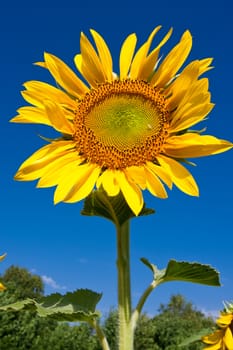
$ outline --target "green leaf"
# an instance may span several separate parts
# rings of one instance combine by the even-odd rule
[[[116,196],[108,196],[106,192],[102,188],[93,191],[84,201],[84,206],[81,212],[82,215],[91,216],[98,216],[109,219],[116,225],[121,226],[125,222],[135,216],[127,204],[123,195],[121,192]],[[143,216],[153,214],[155,210],[143,207],[142,211],[140,212],[139,216]]]
[[[202,337],[207,335],[213,332],[213,329],[209,328],[205,328],[207,329],[203,329],[199,332],[198,333],[191,336],[183,340],[178,346],[180,347],[187,346],[195,342],[200,341],[201,341]]]
[[[182,281],[196,283],[213,286],[221,286],[219,279],[219,273],[209,265],[202,264],[194,262],[195,263],[185,262],[178,262],[174,260],[170,260],[167,267],[163,278],[164,282],[167,281]]]
[[[46,296],[41,298],[37,301],[33,299],[27,299],[11,304],[0,307],[0,310],[5,311],[16,311],[25,310],[36,311],[39,316],[51,318],[58,321],[67,321],[71,322],[78,321],[84,321],[89,322],[95,319],[100,317],[100,313],[95,311],[95,308],[100,299],[102,295],[93,291],[85,289],[81,289],[74,292],[69,292],[64,295],[57,293]]]
[[[187,262],[179,262],[174,260],[170,260],[166,268],[160,271],[156,266],[152,264],[146,259],[142,257],[141,261],[147,266],[151,269],[154,275],[154,280],[159,284],[166,282],[173,281],[179,281],[197,283],[212,286],[220,286],[219,273],[209,265],[202,264],[194,262],[193,263]]]

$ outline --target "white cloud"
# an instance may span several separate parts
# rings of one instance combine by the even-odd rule
[[[44,284],[54,289],[56,289],[63,290],[67,288],[64,286],[59,285],[54,279],[48,276],[44,275],[41,276],[43,283],[44,281]]]

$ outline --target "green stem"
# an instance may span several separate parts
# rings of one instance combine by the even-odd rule
[[[152,282],[144,292],[139,300],[139,301],[132,315],[132,328],[135,329],[136,325],[143,307],[148,297],[157,285],[156,281],[152,281]]]
[[[110,350],[110,348],[104,333],[103,332],[97,321],[96,320],[92,322],[90,322],[92,327],[96,330],[96,333],[101,345],[102,349],[105,350]]]
[[[129,243],[130,239],[129,224],[129,220],[122,224],[122,225],[117,227],[117,258],[118,280],[118,304],[119,326],[119,350],[133,350],[133,330],[131,326],[131,298],[130,275],[130,250]]]

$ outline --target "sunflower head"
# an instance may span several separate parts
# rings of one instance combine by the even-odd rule
[[[230,306],[230,309],[220,313],[220,317],[216,321],[218,329],[213,333],[206,336],[202,338],[202,340],[205,344],[209,345],[203,349],[208,350],[233,350],[233,309],[231,304],[227,304]]]
[[[179,41],[162,61],[160,58],[160,51],[172,34],[172,29],[151,49],[152,41],[161,27],[157,26],[143,44],[136,49],[137,38],[135,34],[130,34],[122,44],[119,57],[119,74],[114,73],[111,53],[102,36],[91,29],[93,43],[82,33],[80,39],[80,52],[73,59],[82,79],[60,59],[49,53],[44,53],[44,61],[36,64],[47,69],[54,78],[56,86],[38,81],[29,81],[24,84],[25,89],[21,94],[30,105],[19,108],[17,116],[11,121],[23,123],[36,123],[48,125],[60,133],[60,137],[53,140],[37,151],[22,164],[14,178],[25,181],[39,179],[37,187],[56,187],[54,198],[55,203],[62,201],[72,203],[83,199],[88,196],[93,189],[102,187],[109,196],[116,196],[121,192],[133,213],[138,216],[143,206],[142,190],[148,189],[152,195],[162,198],[167,198],[166,186],[171,189],[174,183],[181,191],[193,196],[198,196],[198,186],[190,173],[182,164],[186,159],[220,153],[232,148],[232,143],[207,135],[202,135],[190,129],[196,124],[202,121],[213,107],[208,89],[208,79],[201,76],[211,68],[212,58],[196,60],[182,67],[192,48],[192,37],[189,31],[185,32]]]

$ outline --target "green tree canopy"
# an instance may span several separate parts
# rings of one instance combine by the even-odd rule
[[[192,303],[186,301],[182,295],[173,295],[167,305],[161,304],[157,315],[153,318],[143,323],[144,334],[149,335],[143,337],[141,334],[142,330],[142,326],[139,325],[135,338],[136,345],[135,350],[181,350],[180,344],[189,337],[198,333],[204,329],[208,329],[214,326],[214,322],[212,318],[206,316],[201,312],[195,309]],[[202,345],[199,341],[185,346],[185,350],[198,350],[202,348]],[[144,339],[150,339],[150,342],[155,344],[149,347],[144,343]]]
[[[52,320],[41,318],[32,312],[26,311],[20,312],[0,312],[0,350],[24,350],[28,349],[33,350],[95,350],[97,342],[96,338],[92,333],[92,331],[88,325],[82,324],[75,326],[63,323],[59,324]],[[26,269],[15,266],[11,266],[4,274],[1,279],[7,287],[6,291],[0,293],[0,306],[27,298],[38,298],[42,296],[44,292],[44,287],[42,279],[37,275],[32,274]]]
[[[12,265],[12,266],[7,269],[2,277],[2,281],[3,281],[7,288],[6,294],[12,296],[16,300],[22,300],[26,298],[37,298],[43,295],[44,291],[44,287],[42,279],[38,275],[30,273],[27,269]]]

